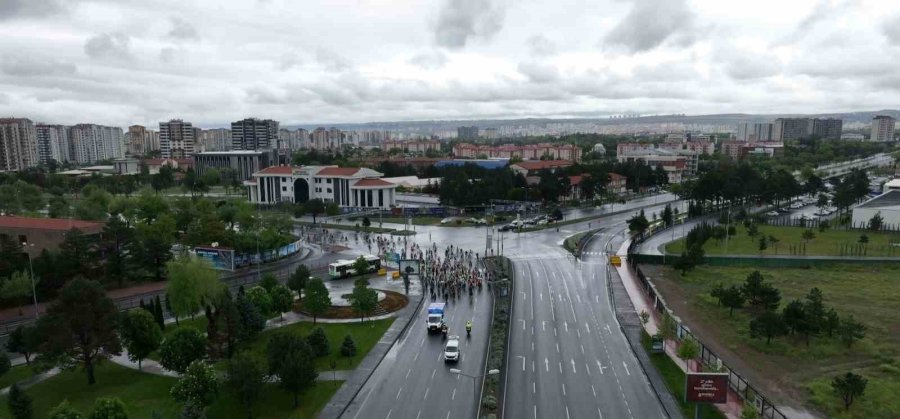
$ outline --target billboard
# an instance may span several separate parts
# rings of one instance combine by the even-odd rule
[[[196,256],[209,262],[210,262],[214,269],[219,270],[234,271],[235,265],[235,255],[233,249],[206,247],[195,247],[194,252]]]
[[[687,402],[702,403],[714,403],[719,404],[727,402],[728,382],[728,373],[699,373],[689,372],[686,377],[685,394],[685,399]]]

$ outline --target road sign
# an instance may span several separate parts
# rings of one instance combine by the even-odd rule
[[[719,404],[727,402],[728,382],[728,373],[694,373],[692,372],[687,374],[686,378],[685,393],[685,399],[687,402],[702,403],[715,403]]]
[[[612,255],[609,259],[611,264],[617,267],[620,267],[621,265],[621,260],[620,256],[616,255]]]

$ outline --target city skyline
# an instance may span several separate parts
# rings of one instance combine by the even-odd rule
[[[586,4],[573,0],[569,4],[488,0],[409,2],[362,1],[297,4],[275,0],[235,4],[196,2],[179,4],[166,0],[143,2],[16,0],[0,4],[0,55],[0,114],[70,125],[86,121],[122,127],[138,124],[150,127],[173,118],[187,118],[200,127],[226,127],[229,122],[251,116],[280,120],[283,126],[398,121],[585,117],[627,113],[655,114],[782,113],[820,113],[897,107],[892,100],[900,86],[889,57],[900,49],[900,6],[892,2],[819,1],[722,3],[710,1],[608,1]]]

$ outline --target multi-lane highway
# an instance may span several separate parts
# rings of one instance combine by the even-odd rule
[[[630,418],[665,417],[615,320],[606,288],[606,256],[593,257],[578,263],[560,247],[563,237],[591,228],[587,222],[527,233],[504,235],[504,254],[513,259],[516,287],[512,317],[514,322],[507,368],[508,380],[504,418],[582,417]],[[450,373],[450,368],[458,368],[468,375],[483,374],[491,304],[486,290],[469,301],[467,296],[447,306],[451,333],[462,337],[462,359],[458,366],[445,365],[442,358],[444,343],[440,335],[427,335],[424,324],[426,301],[411,326],[398,340],[344,413],[342,418],[471,418],[476,416],[480,381]],[[436,242],[440,250],[449,245],[482,252],[485,245],[484,229],[475,228],[418,227],[420,233],[409,238],[424,247]],[[631,212],[591,221],[593,229],[602,226],[608,231],[621,230]],[[647,214],[661,209],[663,198],[646,198],[614,210],[649,206]],[[471,318],[475,326],[470,340],[465,338],[464,323]]]
[[[516,278],[513,316],[515,323],[511,330],[505,405],[505,418],[657,418],[666,416],[618,325],[609,300],[606,271],[606,255],[589,256],[580,262],[560,249],[548,250],[544,253],[514,257],[513,263]]]

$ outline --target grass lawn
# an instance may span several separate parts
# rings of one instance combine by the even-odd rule
[[[685,374],[675,362],[670,357],[665,354],[657,353],[650,353],[650,338],[646,332],[642,332],[642,345],[647,352],[654,366],[659,372],[665,382],[667,388],[677,402],[682,413],[685,418],[694,418],[698,404],[688,403],[684,401]],[[724,414],[712,405],[704,404],[699,404],[700,408],[700,417],[707,418],[725,418]]]
[[[117,397],[127,405],[129,414],[135,418],[150,418],[153,411],[159,412],[165,418],[175,417],[178,407],[169,394],[169,390],[174,383],[175,379],[140,372],[116,365],[110,362],[104,362],[95,369],[97,382],[92,386],[87,385],[87,375],[79,369],[62,373],[28,389],[25,392],[33,398],[34,418],[46,418],[50,410],[66,398],[72,406],[83,413],[88,413],[97,397]],[[0,405],[6,413],[6,396],[0,398]]]
[[[717,282],[726,286],[742,284],[752,268],[702,266],[682,277],[668,267],[660,272],[648,274],[666,278],[657,282],[667,300],[676,306],[675,311],[689,320],[692,326],[726,347],[757,372],[779,383],[779,391],[783,390],[794,399],[814,406],[832,416],[837,415],[838,400],[831,392],[830,381],[835,376],[852,370],[870,379],[867,395],[844,417],[897,417],[900,412],[900,399],[894,396],[900,393],[900,318],[896,310],[900,301],[900,267],[886,266],[834,265],[823,268],[809,269],[760,269],[761,274],[782,292],[781,308],[797,297],[802,299],[813,286],[823,291],[826,307],[833,307],[841,317],[850,314],[868,327],[866,338],[849,349],[834,338],[824,336],[811,338],[808,347],[800,337],[778,337],[767,345],[764,339],[751,339],[748,325],[754,314],[748,309],[735,310],[733,317],[708,294]]]
[[[181,406],[171,398],[169,391],[177,379],[144,373],[116,365],[110,362],[105,362],[96,369],[97,383],[91,387],[87,385],[85,373],[77,369],[73,371],[63,373],[25,390],[33,398],[34,418],[45,418],[52,408],[67,399],[72,406],[83,413],[88,413],[97,397],[117,397],[126,404],[130,418],[150,418],[155,411],[163,418],[175,418]],[[290,395],[273,384],[267,384],[254,407],[254,417],[259,419],[304,418],[313,418],[339,388],[340,382],[321,382],[301,396],[298,410],[292,409],[292,399]],[[208,410],[208,417],[213,418],[243,417],[243,411],[229,391],[224,391]],[[0,405],[6,413],[6,397],[0,397]]]
[[[319,371],[331,370],[331,360],[336,361],[338,370],[354,369],[378,341],[393,322],[393,318],[380,320],[348,323],[319,323],[315,326],[324,329],[330,343],[331,354],[329,356],[316,358],[316,366]],[[305,337],[310,334],[314,327],[312,322],[300,322],[280,328],[266,331],[260,334],[255,341],[239,350],[250,350],[265,360],[266,343],[276,331],[287,331],[294,334],[298,334]],[[340,355],[340,347],[347,333],[352,336],[357,346],[357,355],[353,357],[344,357]],[[224,359],[215,365],[222,370],[227,369]]]
[[[279,388],[274,384],[268,384],[264,385],[259,398],[253,406],[253,417],[257,419],[313,419],[325,405],[339,388],[343,381],[326,381],[324,382],[317,382],[315,386],[299,397],[298,409],[292,410],[293,398],[289,393]],[[208,410],[209,419],[222,418],[245,418],[244,409],[237,401],[235,397],[226,391]]]
[[[725,242],[717,243],[715,239],[709,239],[703,248],[707,255],[737,254],[742,255],[792,255],[792,248],[797,248],[805,243],[807,256],[900,256],[900,233],[877,232],[860,230],[841,230],[827,229],[823,232],[813,229],[815,238],[807,242],[801,237],[806,228],[759,225],[759,233],[767,237],[772,236],[778,239],[778,244],[768,244],[768,248],[760,254],[759,247],[759,236],[752,238],[748,236],[744,227],[739,224],[736,228],[736,235],[729,238],[726,253]],[[677,240],[666,245],[666,252],[673,254],[680,254],[683,247],[683,240]],[[868,242],[865,246],[859,245],[858,240],[864,233],[868,238]],[[856,248],[848,250],[848,246]],[[861,252],[864,246],[866,252]],[[894,247],[892,243],[899,244]]]
[[[8,372],[0,377],[0,389],[5,388],[15,383],[28,378],[34,375],[32,368],[33,367],[23,364],[11,368]]]

